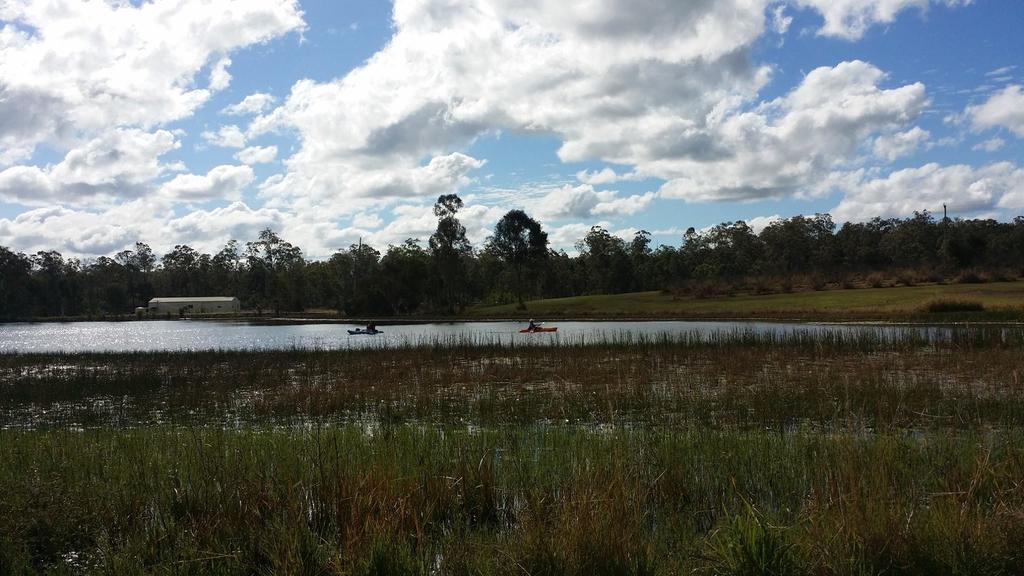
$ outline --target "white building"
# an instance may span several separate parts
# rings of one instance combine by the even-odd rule
[[[240,303],[237,297],[172,297],[170,298],[154,298],[149,301],[148,310],[150,314],[171,314],[175,315],[190,314],[202,314],[235,313],[240,312]]]

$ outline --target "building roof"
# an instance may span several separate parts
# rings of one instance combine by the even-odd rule
[[[158,298],[152,298],[149,302],[150,304],[169,303],[192,303],[196,302],[211,303],[228,303],[238,300],[234,297],[160,297]]]

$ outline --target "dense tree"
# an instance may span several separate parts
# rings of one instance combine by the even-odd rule
[[[502,217],[496,225],[494,233],[488,240],[488,248],[505,266],[511,275],[513,291],[519,304],[523,304],[525,295],[531,292],[539,283],[541,267],[547,255],[548,237],[538,222],[530,217],[523,210],[511,210]]]
[[[845,269],[855,271],[873,270],[885,268],[890,263],[883,250],[882,239],[892,232],[897,225],[897,220],[875,218],[867,222],[861,223],[846,223],[835,236],[835,245],[838,261]]]
[[[213,293],[220,295],[239,294],[241,290],[242,259],[239,249],[239,242],[231,238],[218,253],[211,258],[211,271],[212,277],[209,283],[213,288]]]
[[[437,229],[429,240],[430,251],[434,262],[434,291],[437,308],[445,312],[451,312],[462,307],[465,303],[467,279],[466,268],[466,260],[472,253],[472,248],[466,236],[466,229],[456,217],[457,212],[464,206],[462,200],[455,194],[440,195],[432,210],[438,219]]]
[[[271,229],[261,231],[257,240],[247,243],[245,255],[249,272],[250,286],[256,307],[273,309],[276,315],[283,309],[292,310],[300,310],[304,308],[305,282],[301,271],[305,264],[301,250],[281,238]]]
[[[31,277],[32,265],[30,259],[23,254],[13,252],[5,247],[0,247],[0,318],[11,319],[22,318],[30,316],[33,308],[33,296],[31,288]]]
[[[892,265],[904,267],[925,266],[937,264],[940,233],[939,228],[929,212],[914,212],[914,217],[899,222],[890,232],[881,238],[880,246],[887,259]]]
[[[723,277],[735,277],[763,273],[764,263],[764,243],[744,221],[721,223],[702,233],[697,233],[691,229],[684,238],[684,242],[680,250],[684,259],[696,277],[704,278]]]
[[[632,289],[637,290],[645,290],[653,287],[652,280],[653,275],[651,267],[651,260],[652,250],[650,246],[652,242],[651,233],[645,230],[640,230],[635,233],[633,238],[629,245],[628,250],[630,260],[633,272],[633,284]]]
[[[428,286],[431,263],[430,255],[423,249],[415,239],[407,239],[402,245],[391,246],[381,260],[380,272],[383,279],[382,283],[383,295],[390,308],[389,312],[395,314],[407,314],[417,311],[423,303]]]
[[[817,213],[813,218],[798,216],[773,222],[763,230],[759,236],[764,245],[764,256],[769,264],[764,267],[783,274],[804,273],[814,270],[819,271],[830,270],[834,265],[833,237],[835,226],[830,215]]]
[[[745,284],[741,277],[808,275],[837,278],[840,273],[892,272],[895,277],[943,279],[963,274],[963,278],[1019,276],[1024,273],[1024,216],[1007,223],[986,219],[937,221],[924,211],[906,219],[881,219],[845,224],[837,232],[829,215],[799,216],[773,223],[757,234],[744,222],[728,222],[700,231],[688,229],[681,246],[653,246],[651,235],[640,229],[629,242],[595,225],[578,244],[578,256],[549,250],[547,236],[540,224],[518,209],[505,214],[482,250],[474,252],[456,215],[463,204],[456,195],[441,196],[434,208],[439,224],[426,249],[413,239],[388,247],[384,254],[361,241],[323,261],[306,262],[300,249],[268,229],[243,246],[233,239],[212,256],[182,243],[157,259],[150,247],[140,242],[109,257],[80,261],[51,250],[28,256],[0,246],[0,319],[125,314],[154,296],[237,295],[245,308],[283,312],[315,308],[336,310],[350,316],[453,312],[465,304],[521,302],[531,296],[558,297],[687,286],[695,279],[723,279],[722,286]]]

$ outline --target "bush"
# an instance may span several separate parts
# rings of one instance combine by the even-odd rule
[[[758,295],[765,295],[774,293],[772,286],[763,277],[759,277],[754,280],[753,285],[751,290],[753,294]]]
[[[926,303],[923,308],[923,312],[929,313],[975,312],[984,311],[984,305],[980,302],[967,300],[945,299],[939,299]]]
[[[424,573],[424,567],[413,554],[409,546],[387,539],[378,539],[373,544],[367,556],[356,564],[353,574],[361,576],[412,576]]]
[[[910,287],[917,285],[917,280],[912,273],[905,271],[900,273],[899,273],[896,279],[896,284],[901,284],[905,286]]]
[[[708,541],[709,555],[713,562],[715,574],[752,575],[772,575],[783,576],[800,573],[793,547],[787,540],[784,528],[773,527],[748,505],[747,511],[734,517],[731,522],[715,531]]]
[[[887,286],[885,276],[880,273],[872,273],[867,277],[866,281],[868,285],[873,288],[881,288]]]
[[[990,281],[997,282],[1002,282],[1015,281],[1016,278],[1012,271],[1007,269],[998,269],[990,273]]]
[[[960,273],[956,280],[957,283],[964,284],[979,284],[988,282],[988,277],[985,275],[975,270],[965,270]]]

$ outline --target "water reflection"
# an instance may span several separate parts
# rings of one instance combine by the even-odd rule
[[[246,322],[192,321],[87,322],[69,323],[17,323],[0,325],[0,352],[168,351],[220,349],[226,350],[337,349],[373,346],[394,346],[457,341],[477,344],[508,343],[528,345],[543,345],[557,343],[592,343],[634,337],[659,337],[663,335],[712,336],[718,334],[741,332],[783,335],[794,332],[841,331],[897,334],[907,331],[906,327],[798,323],[671,321],[628,322],[610,321],[588,322],[550,322],[559,328],[557,333],[519,334],[522,324],[514,322],[472,322],[397,325],[381,326],[383,333],[373,336],[349,335],[350,324],[271,324]],[[911,330],[929,331],[934,336],[950,329],[918,327]]]

